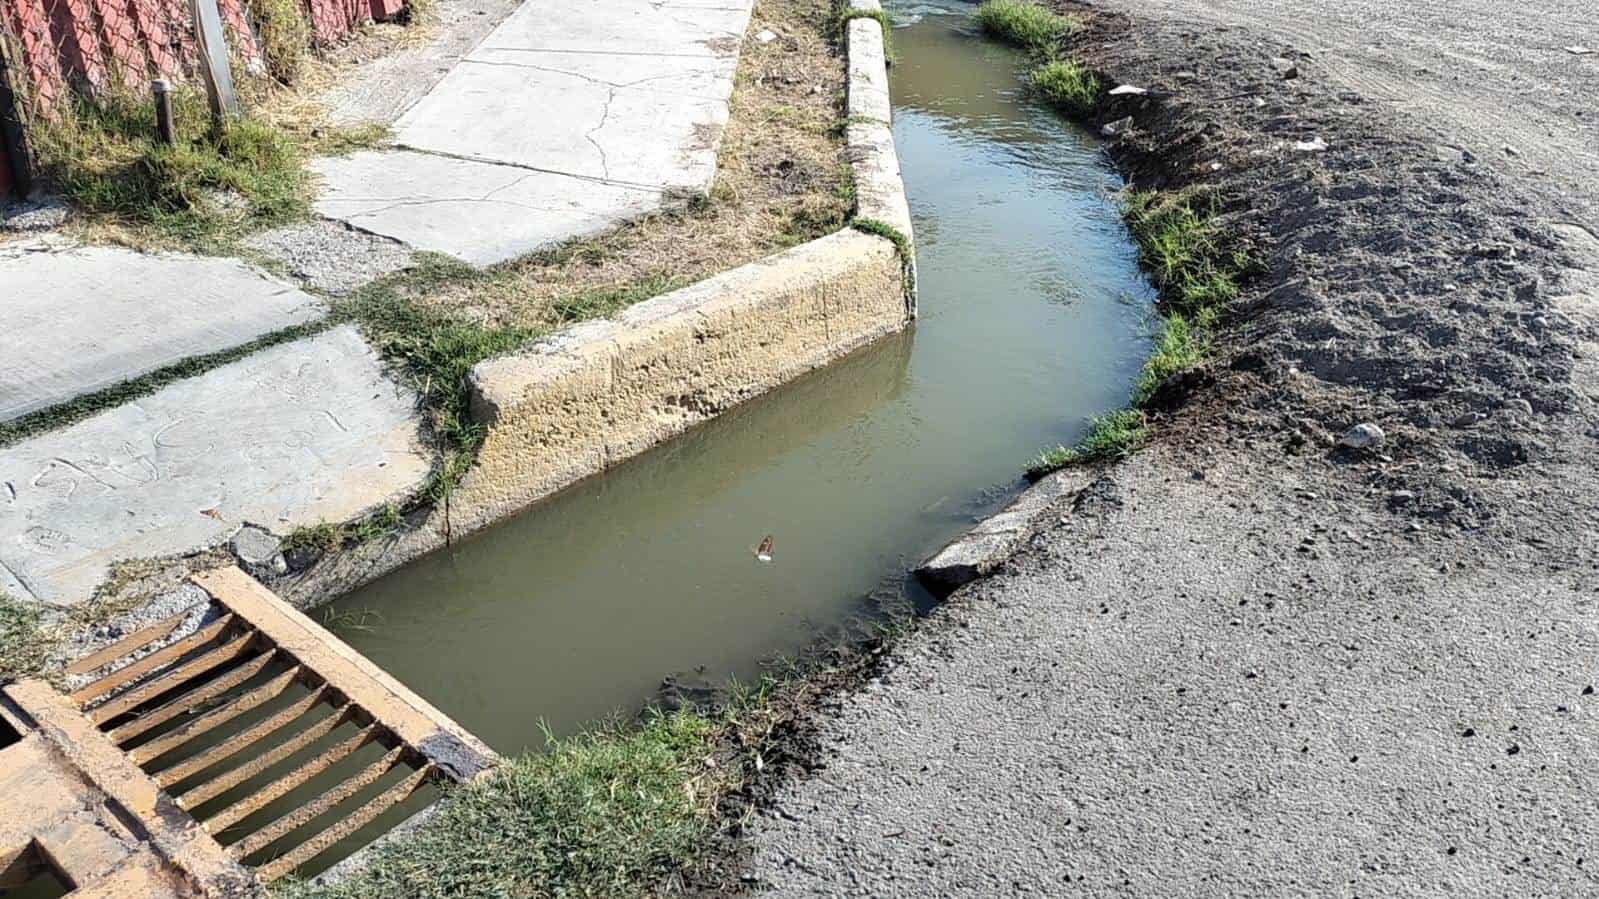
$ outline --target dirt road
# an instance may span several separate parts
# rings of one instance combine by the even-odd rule
[[[1110,0],[1072,49],[1114,80],[1152,88],[1156,100],[1124,99],[1103,114],[1137,121],[1113,153],[1140,186],[1210,185],[1230,198],[1224,219],[1266,269],[1245,294],[1212,370],[1175,390],[1155,444],[1124,464],[1082,475],[1082,488],[1043,515],[1031,544],[997,575],[964,589],[894,650],[881,676],[820,720],[821,770],[788,779],[764,816],[752,850],[751,877],[776,895],[1577,896],[1599,894],[1599,236],[1598,60],[1562,48],[1599,45],[1599,21],[1579,3],[1301,3]],[[1388,439],[1378,451],[1338,449],[1337,437],[1360,420],[1380,423]],[[1326,150],[1295,150],[1318,137]]]

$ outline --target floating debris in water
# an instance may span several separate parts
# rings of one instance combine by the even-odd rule
[[[773,535],[767,535],[761,542],[755,553],[757,559],[763,562],[771,562],[774,539]]]

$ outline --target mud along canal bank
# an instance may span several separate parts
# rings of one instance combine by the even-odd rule
[[[1049,509],[1030,545],[995,576],[964,589],[893,650],[881,676],[821,720],[821,769],[780,789],[752,851],[753,874],[776,895],[1584,895],[1592,892],[1599,819],[1595,804],[1595,594],[1596,282],[1587,158],[1575,153],[1549,180],[1586,191],[1556,198],[1461,135],[1441,146],[1449,115],[1417,121],[1343,78],[1359,57],[1328,67],[1310,44],[1335,45],[1337,16],[1300,15],[1293,47],[1268,26],[1220,27],[1148,4],[1117,2],[1063,48],[1106,77],[1150,92],[1100,109],[1095,124],[1134,117],[1111,151],[1139,188],[1211,187],[1224,197],[1223,221],[1265,265],[1222,328],[1213,361],[1156,425],[1152,445]],[[1521,54],[1503,65],[1512,76],[1547,78],[1548,90],[1524,110],[1504,109],[1505,128],[1525,132],[1553,97],[1592,93],[1589,62],[1547,69],[1549,16],[1496,17],[1495,42]],[[1375,452],[1335,447],[1348,427],[1377,422],[1388,437]],[[1427,11],[1385,4],[1383,33],[1415,33]],[[1572,110],[1554,136],[1557,144],[1591,128]]]

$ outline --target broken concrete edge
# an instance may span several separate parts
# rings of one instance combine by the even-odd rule
[[[442,810],[442,802],[432,802],[386,832],[321,873],[308,879],[308,885],[318,888],[330,888],[362,872],[383,851],[384,847],[404,842],[434,819]]]
[[[0,689],[0,698],[7,707],[7,718],[25,725],[29,734],[50,745],[51,754],[62,763],[51,768],[70,770],[107,799],[108,812],[142,844],[183,877],[188,890],[154,892],[149,896],[186,895],[223,899],[256,895],[257,880],[167,794],[83,714],[44,681],[24,680]],[[105,895],[135,895],[110,889]],[[96,884],[78,884],[94,893]],[[106,873],[118,878],[117,869]]]
[[[470,732],[352,648],[281,599],[238,567],[227,566],[194,575],[191,580],[226,610],[237,615],[301,665],[379,721],[383,726],[457,781],[464,781],[499,763],[499,756]]]
[[[940,550],[913,571],[919,581],[941,601],[961,587],[989,575],[1010,559],[1039,528],[1047,514],[1058,500],[1080,492],[1092,479],[1090,471],[1083,469],[1063,469],[1044,478],[1023,492],[1002,510],[984,520]]]

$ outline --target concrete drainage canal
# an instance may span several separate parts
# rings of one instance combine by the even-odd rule
[[[664,677],[688,692],[757,676],[762,660],[796,651],[888,608],[932,601],[905,572],[1018,492],[1028,456],[1080,437],[1087,417],[1122,405],[1146,352],[1152,295],[1112,196],[1121,185],[1090,136],[1026,94],[1021,56],[982,38],[963,10],[930,12],[894,33],[894,132],[918,233],[922,315],[914,328],[744,406],[656,450],[545,501],[521,517],[422,560],[341,600],[323,614],[338,635],[503,753],[543,746],[545,726],[559,736],[605,716],[658,700]],[[766,535],[772,536],[769,564],[756,557]]]
[[[1152,296],[1113,199],[1120,184],[1092,138],[1025,94],[1019,56],[980,38],[964,10],[928,10],[893,34],[900,61],[893,71],[894,133],[919,239],[921,317],[914,327],[732,411],[674,441],[549,499],[519,518],[424,558],[317,613],[348,648],[234,568],[195,578],[196,604],[69,667],[67,697],[31,680],[1,692],[0,817],[48,816],[38,808],[6,811],[17,796],[57,796],[63,822],[85,807],[106,808],[105,832],[136,820],[150,837],[44,854],[21,837],[0,846],[0,892],[27,882],[23,895],[52,896],[87,878],[101,884],[87,895],[134,895],[129,884],[179,873],[206,895],[230,895],[246,881],[317,875],[427,807],[441,785],[466,780],[495,761],[619,712],[757,677],[764,661],[850,634],[858,623],[934,602],[905,572],[1019,492],[1025,460],[1040,449],[1076,441],[1090,416],[1121,406],[1147,351]]]

